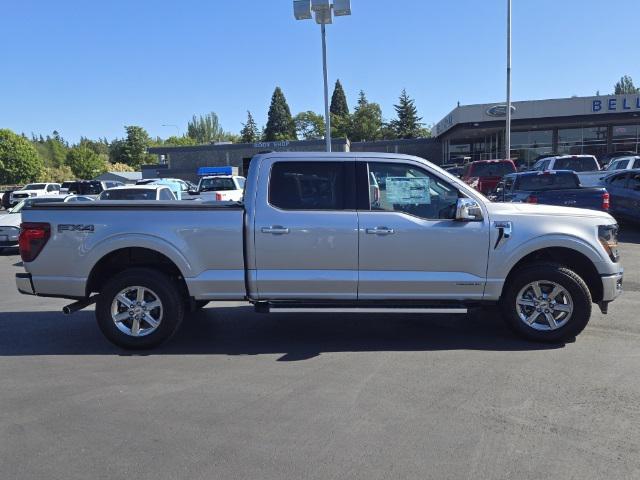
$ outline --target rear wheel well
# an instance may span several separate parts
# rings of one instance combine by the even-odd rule
[[[553,247],[536,251],[529,254],[522,258],[510,271],[505,281],[505,286],[503,286],[503,293],[511,278],[517,271],[526,266],[547,262],[558,264],[563,266],[573,271],[581,277],[589,288],[593,302],[596,303],[602,300],[603,296],[603,287],[601,277],[592,262],[583,254],[575,250],[569,248],[557,247]]]
[[[104,256],[93,268],[89,276],[86,289],[87,297],[93,292],[100,292],[107,281],[116,275],[131,268],[147,268],[159,271],[165,274],[177,282],[180,287],[182,296],[188,297],[188,290],[182,274],[177,266],[166,256],[154,250],[138,247],[130,247],[116,250]]]

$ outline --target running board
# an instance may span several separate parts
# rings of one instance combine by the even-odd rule
[[[469,310],[465,307],[456,306],[448,307],[441,306],[437,307],[421,307],[417,306],[413,307],[409,306],[391,307],[334,306],[307,306],[303,304],[298,306],[288,305],[266,304],[263,303],[255,305],[256,311],[262,313],[381,313],[404,314],[413,314],[417,313],[428,314],[466,314]]]

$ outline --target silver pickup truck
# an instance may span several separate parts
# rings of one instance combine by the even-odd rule
[[[64,308],[69,313],[95,303],[98,326],[110,341],[123,348],[153,348],[168,339],[179,326],[186,312],[203,306],[210,300],[248,300],[261,312],[465,313],[468,308],[499,304],[508,323],[525,338],[558,343],[575,337],[587,325],[594,302],[606,313],[607,305],[622,292],[623,270],[619,262],[616,223],[610,215],[596,211],[541,205],[493,203],[463,182],[423,159],[404,155],[361,153],[268,153],[252,158],[243,203],[173,202],[94,202],[90,204],[45,204],[24,210],[19,245],[26,273],[17,273],[17,288],[24,294],[69,298],[76,301]]]

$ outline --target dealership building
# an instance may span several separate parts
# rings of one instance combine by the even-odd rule
[[[523,163],[530,163],[538,156],[549,153],[566,154],[592,154],[599,158],[609,153],[621,151],[639,152],[640,118],[640,94],[601,96],[513,102],[512,108],[511,157]],[[441,147],[440,164],[458,163],[462,160],[478,160],[504,158],[504,147],[506,107],[505,103],[458,106],[435,126],[432,133],[439,140]]]
[[[550,153],[565,154],[592,154],[600,158],[610,153],[622,151],[640,152],[640,94],[523,101],[512,103],[511,157],[522,163],[530,164],[541,155]],[[499,103],[458,106],[433,127],[432,138],[359,142],[351,142],[347,139],[333,139],[333,151],[405,153],[422,157],[441,165],[460,163],[469,161],[504,158],[504,147],[506,106]],[[246,175],[252,156],[267,151],[323,151],[325,146],[324,140],[306,141],[261,142],[250,144],[218,144],[178,147],[151,147],[148,152],[158,155],[159,165],[145,167],[142,174],[145,178],[154,176],[173,177],[196,180],[198,168],[208,166],[235,166],[241,174]]]

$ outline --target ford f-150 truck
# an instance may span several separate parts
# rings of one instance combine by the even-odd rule
[[[39,205],[24,210],[19,241],[25,272],[16,274],[17,287],[21,293],[74,299],[64,310],[69,313],[95,303],[98,325],[108,339],[122,348],[153,348],[168,339],[178,328],[187,310],[198,308],[212,300],[244,300],[251,302],[261,312],[465,313],[469,307],[500,304],[507,323],[523,336],[536,341],[561,342],[574,338],[587,325],[594,302],[605,312],[609,303],[621,293],[623,273],[617,250],[617,225],[612,217],[604,212],[552,206],[491,202],[467,184],[421,158],[401,155],[365,153],[272,153],[255,156],[250,166],[243,202],[96,202],[91,204]]]

